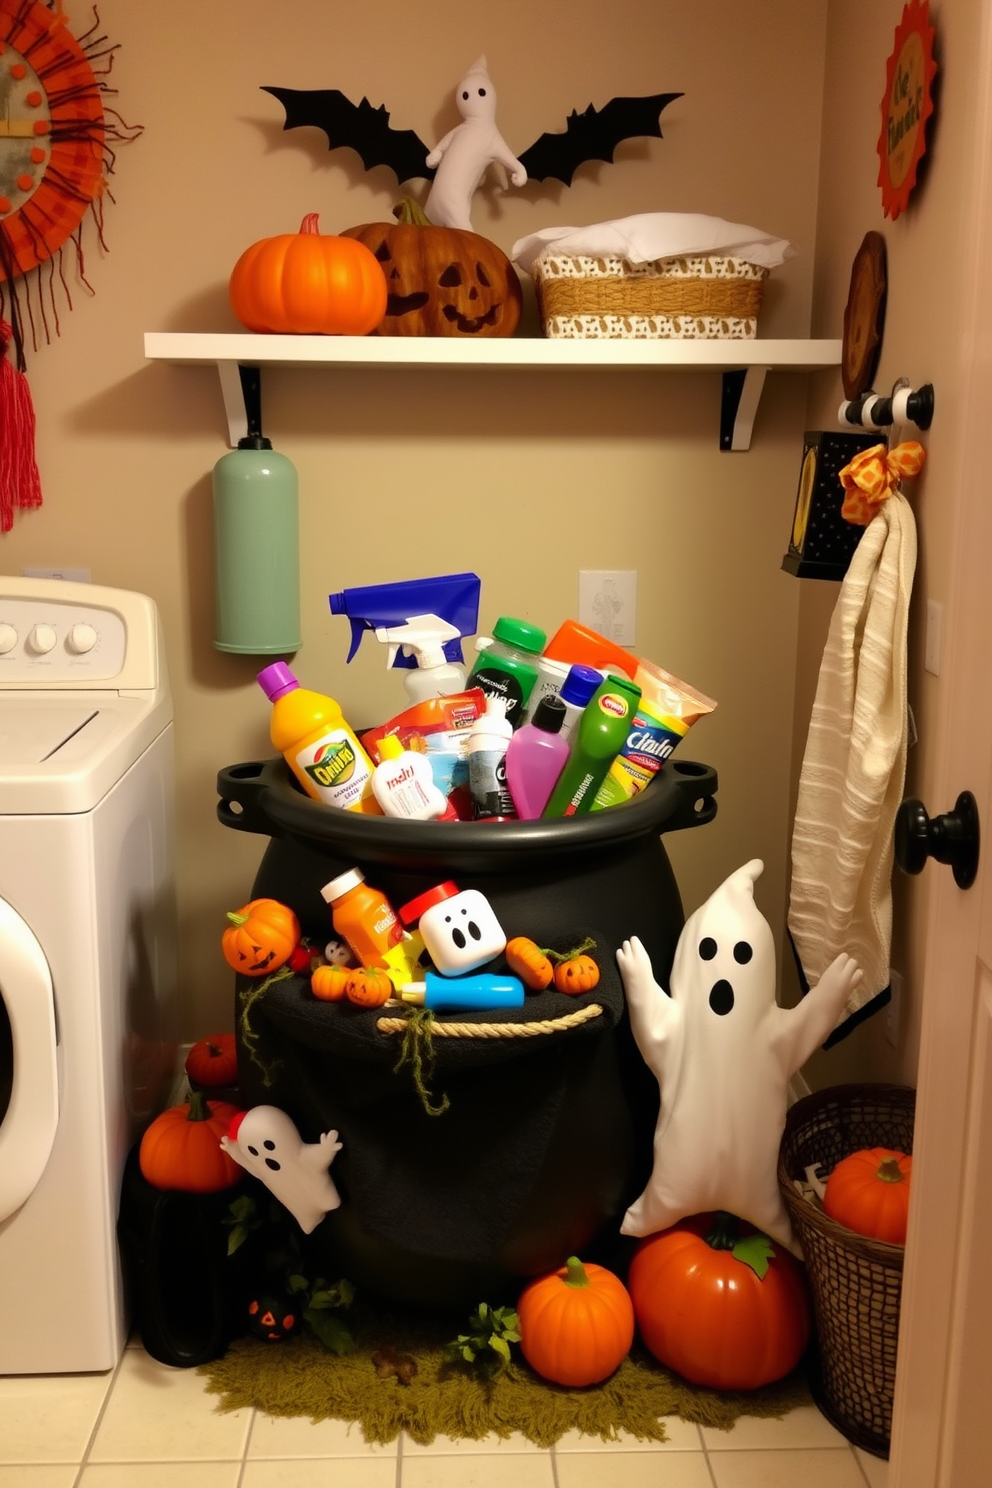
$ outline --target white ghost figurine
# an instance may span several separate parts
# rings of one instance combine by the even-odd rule
[[[852,958],[842,953],[794,1009],[777,1006],[775,946],[771,930],[754,903],[754,884],[764,867],[756,858],[732,874],[685,923],[674,955],[670,997],[655,982],[649,956],[637,938],[625,941],[617,953],[635,1039],[643,1058],[660,1083],[661,1105],[654,1140],[653,1170],[645,1192],[630,1207],[620,1228],[625,1235],[645,1236],[667,1228],[687,1216],[718,1209],[730,1212],[801,1255],[777,1183],[777,1159],[786,1117],[789,1081],[834,1028],[862,974]]]
[[[336,1130],[323,1134],[317,1143],[305,1145],[290,1117],[277,1107],[260,1105],[234,1117],[220,1144],[227,1155],[261,1181],[298,1222],[304,1233],[311,1233],[327,1213],[342,1203],[327,1169],[341,1148]]]
[[[427,216],[434,225],[472,231],[470,214],[473,195],[489,164],[496,164],[506,168],[514,185],[520,187],[528,181],[526,169],[510,150],[496,127],[496,93],[488,74],[485,56],[481,56],[463,77],[456,90],[456,104],[463,121],[439,141],[428,155],[426,164],[437,171],[424,207]]]

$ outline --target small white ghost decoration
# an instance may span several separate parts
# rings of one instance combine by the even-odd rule
[[[470,214],[473,195],[489,164],[506,167],[514,185],[521,188],[527,181],[526,169],[510,150],[496,127],[496,93],[488,74],[485,56],[481,56],[463,77],[456,90],[456,104],[463,121],[442,138],[428,155],[426,164],[437,171],[424,207],[427,216],[434,225],[472,231]]]
[[[304,1233],[309,1234],[330,1210],[339,1207],[341,1200],[327,1169],[341,1148],[336,1130],[326,1133],[314,1144],[304,1144],[293,1121],[280,1108],[262,1105],[233,1117],[227,1134],[221,1138],[220,1145],[228,1155],[264,1184],[274,1196],[296,1219]]]
[[[851,957],[841,953],[796,1008],[777,1006],[775,948],[771,929],[754,904],[754,884],[764,867],[756,858],[732,874],[686,922],[676,947],[669,996],[655,982],[649,956],[635,937],[616,952],[638,1049],[660,1084],[661,1104],[654,1140],[653,1170],[646,1190],[628,1210],[620,1230],[639,1237],[665,1229],[687,1216],[714,1210],[729,1211],[801,1255],[777,1183],[777,1159],[786,1117],[789,1080],[835,1027],[863,974]]]

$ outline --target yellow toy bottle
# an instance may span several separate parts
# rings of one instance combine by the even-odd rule
[[[337,808],[372,814],[382,814],[370,787],[374,765],[344,718],[339,704],[330,697],[303,688],[284,662],[275,662],[258,673],[257,681],[272,704],[270,737],[307,794],[314,799]]]

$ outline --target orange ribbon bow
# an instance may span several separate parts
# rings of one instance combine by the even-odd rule
[[[899,486],[902,477],[918,475],[926,457],[925,447],[914,441],[906,441],[889,450],[881,443],[858,453],[850,463],[839,472],[839,478],[846,493],[841,511],[842,518],[855,525],[867,526],[878,512],[879,507]]]

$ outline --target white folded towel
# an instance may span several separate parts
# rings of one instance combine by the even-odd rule
[[[541,229],[514,242],[510,258],[529,274],[538,256],[548,251],[565,257],[582,256],[598,258],[620,257],[635,265],[665,258],[710,255],[739,258],[771,269],[796,254],[790,242],[746,225],[729,222],[717,217],[685,213],[644,213],[582,227],[562,226]]]
[[[917,551],[915,519],[906,498],[898,491],[882,503],[854,553],[833,613],[822,660],[801,774],[792,843],[792,874],[788,926],[807,983],[813,986],[841,950],[855,957],[864,972],[862,983],[849,1000],[846,1017],[859,1012],[888,987],[892,920],[891,878],[895,819],[904,788],[907,745],[907,622]]]

